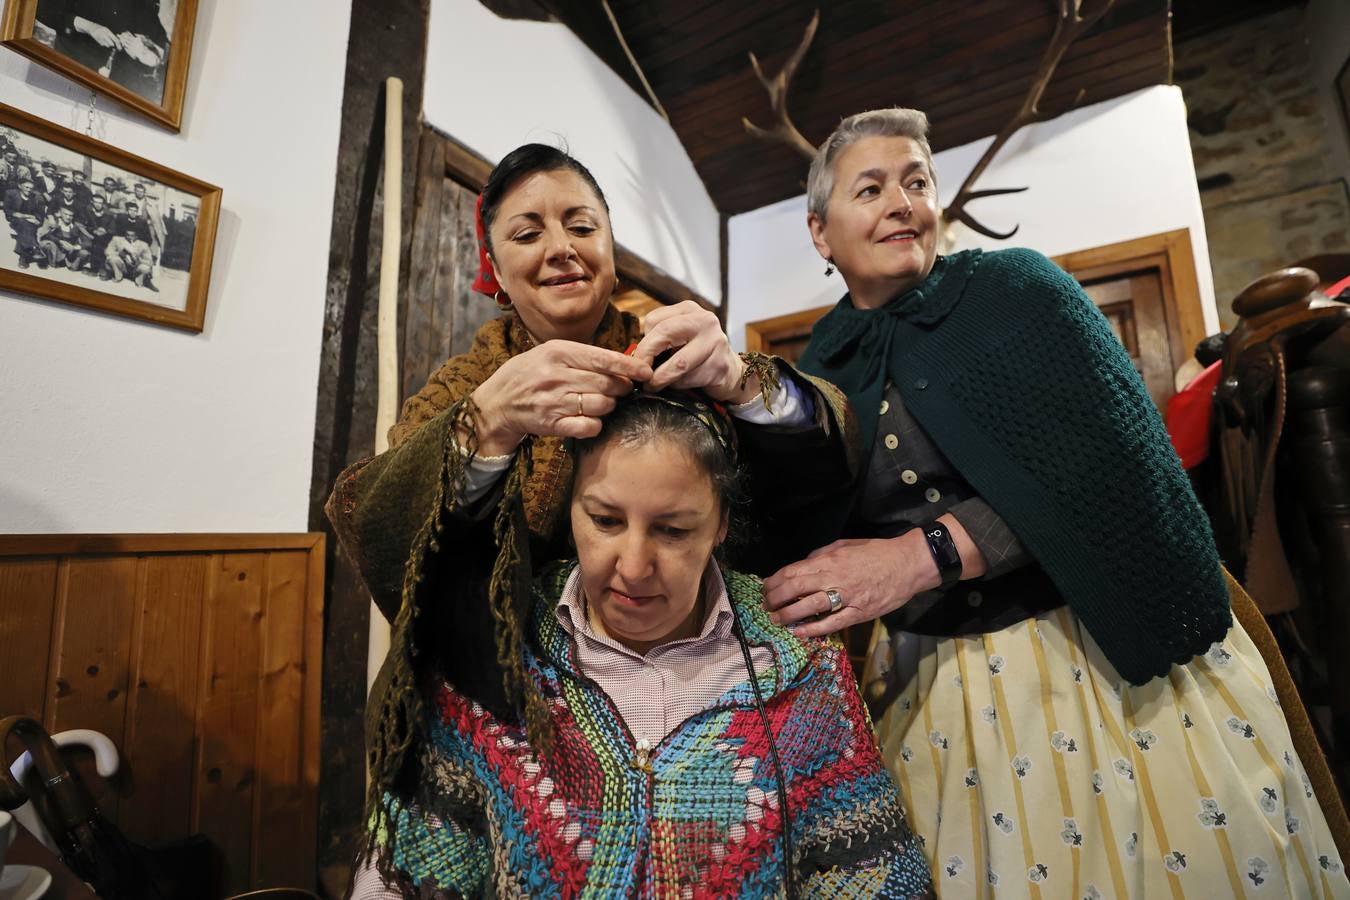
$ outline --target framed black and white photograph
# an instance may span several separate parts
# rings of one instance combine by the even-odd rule
[[[0,0],[5,5],[0,20],[0,42],[96,91],[107,94],[175,131],[179,131],[198,0]]]
[[[196,331],[202,330],[222,190],[85,136],[0,104],[0,288]]]

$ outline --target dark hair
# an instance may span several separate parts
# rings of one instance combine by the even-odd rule
[[[729,436],[732,427],[724,415],[705,403],[681,399],[680,403],[663,402],[660,395],[636,394],[620,401],[613,412],[603,418],[601,431],[595,437],[573,441],[573,453],[576,464],[573,469],[573,488],[581,459],[615,442],[628,447],[639,447],[661,438],[671,440],[688,453],[698,469],[708,476],[722,513],[732,516],[743,504],[742,472],[730,448],[731,437],[721,438],[713,429],[724,425]]]
[[[492,253],[491,228],[499,209],[501,201],[508,190],[523,177],[536,173],[563,170],[571,171],[583,179],[595,193],[607,213],[609,209],[605,196],[591,172],[581,163],[563,150],[545,144],[531,143],[517,148],[505,156],[490,173],[483,189],[481,213],[484,229],[484,237],[488,251]]]

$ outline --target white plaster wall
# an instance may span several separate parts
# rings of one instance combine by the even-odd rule
[[[1331,156],[1332,170],[1337,177],[1350,179],[1350,131],[1333,81],[1350,58],[1350,3],[1345,0],[1310,0],[1304,12],[1304,23],[1309,45],[1311,72],[1318,90]]]
[[[98,138],[221,187],[224,197],[203,334],[198,335],[0,291],[0,533],[121,532],[278,532],[306,530],[316,392],[349,10],[349,0],[201,0],[182,129],[176,136],[100,97]],[[0,96],[5,102],[66,127],[84,129],[88,91],[0,47]]]
[[[500,19],[475,0],[432,0],[423,113],[429,123],[495,163],[518,145],[533,142],[563,145],[592,171],[609,201],[617,241],[716,304],[721,302],[718,212],[670,125],[566,28],[560,24]]]
[[[1020,224],[1020,231],[1009,241],[993,241],[960,226],[957,248],[1026,246],[1051,256],[1181,228],[1189,228],[1207,329],[1211,333],[1219,328],[1203,219],[1186,126],[1186,110],[1178,87],[1159,86],[1071,112],[1052,121],[1023,129],[1006,145],[978,182],[976,188],[1031,186],[1026,193],[977,201],[967,208],[979,221],[1000,232]],[[845,290],[841,276],[823,277],[824,264],[811,244],[806,224],[806,200],[804,195],[729,219],[728,333],[736,347],[744,348],[745,323],[836,302]],[[948,202],[992,138],[935,154],[941,202]]]

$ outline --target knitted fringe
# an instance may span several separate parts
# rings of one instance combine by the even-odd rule
[[[378,712],[374,743],[367,751],[369,778],[366,801],[367,833],[358,861],[375,856],[380,873],[389,880],[393,877],[392,863],[397,830],[393,825],[384,796],[393,792],[408,753],[423,736],[424,702],[416,679],[415,657],[418,652],[413,640],[417,608],[416,595],[427,553],[439,551],[438,535],[442,530],[442,511],[465,491],[468,461],[478,452],[474,423],[479,411],[471,396],[466,396],[450,408],[449,423],[442,438],[440,453],[444,468],[435,486],[430,511],[415,536],[404,571],[400,609],[391,627],[389,681]],[[456,433],[466,433],[468,446],[461,450],[456,446]],[[383,852],[375,853],[377,843],[383,846]]]
[[[534,681],[525,670],[524,636],[530,613],[532,585],[528,522],[524,508],[523,489],[530,476],[532,453],[532,439],[527,437],[518,451],[512,468],[508,475],[494,524],[494,533],[499,550],[494,564],[487,596],[495,623],[495,636],[498,662],[503,671],[503,685],[508,702],[523,710],[522,718],[528,738],[539,754],[547,752],[553,741],[553,727],[547,705]]]
[[[758,377],[761,396],[766,407],[770,404],[771,399],[780,387],[781,373],[774,357],[754,351],[747,351],[740,354],[745,367],[743,374],[738,385],[738,389],[743,389],[751,377]]]

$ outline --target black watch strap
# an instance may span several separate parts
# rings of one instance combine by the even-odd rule
[[[945,591],[958,582],[962,571],[962,561],[950,531],[945,524],[937,520],[932,520],[921,527],[922,532],[939,571],[941,582],[939,590]]]

